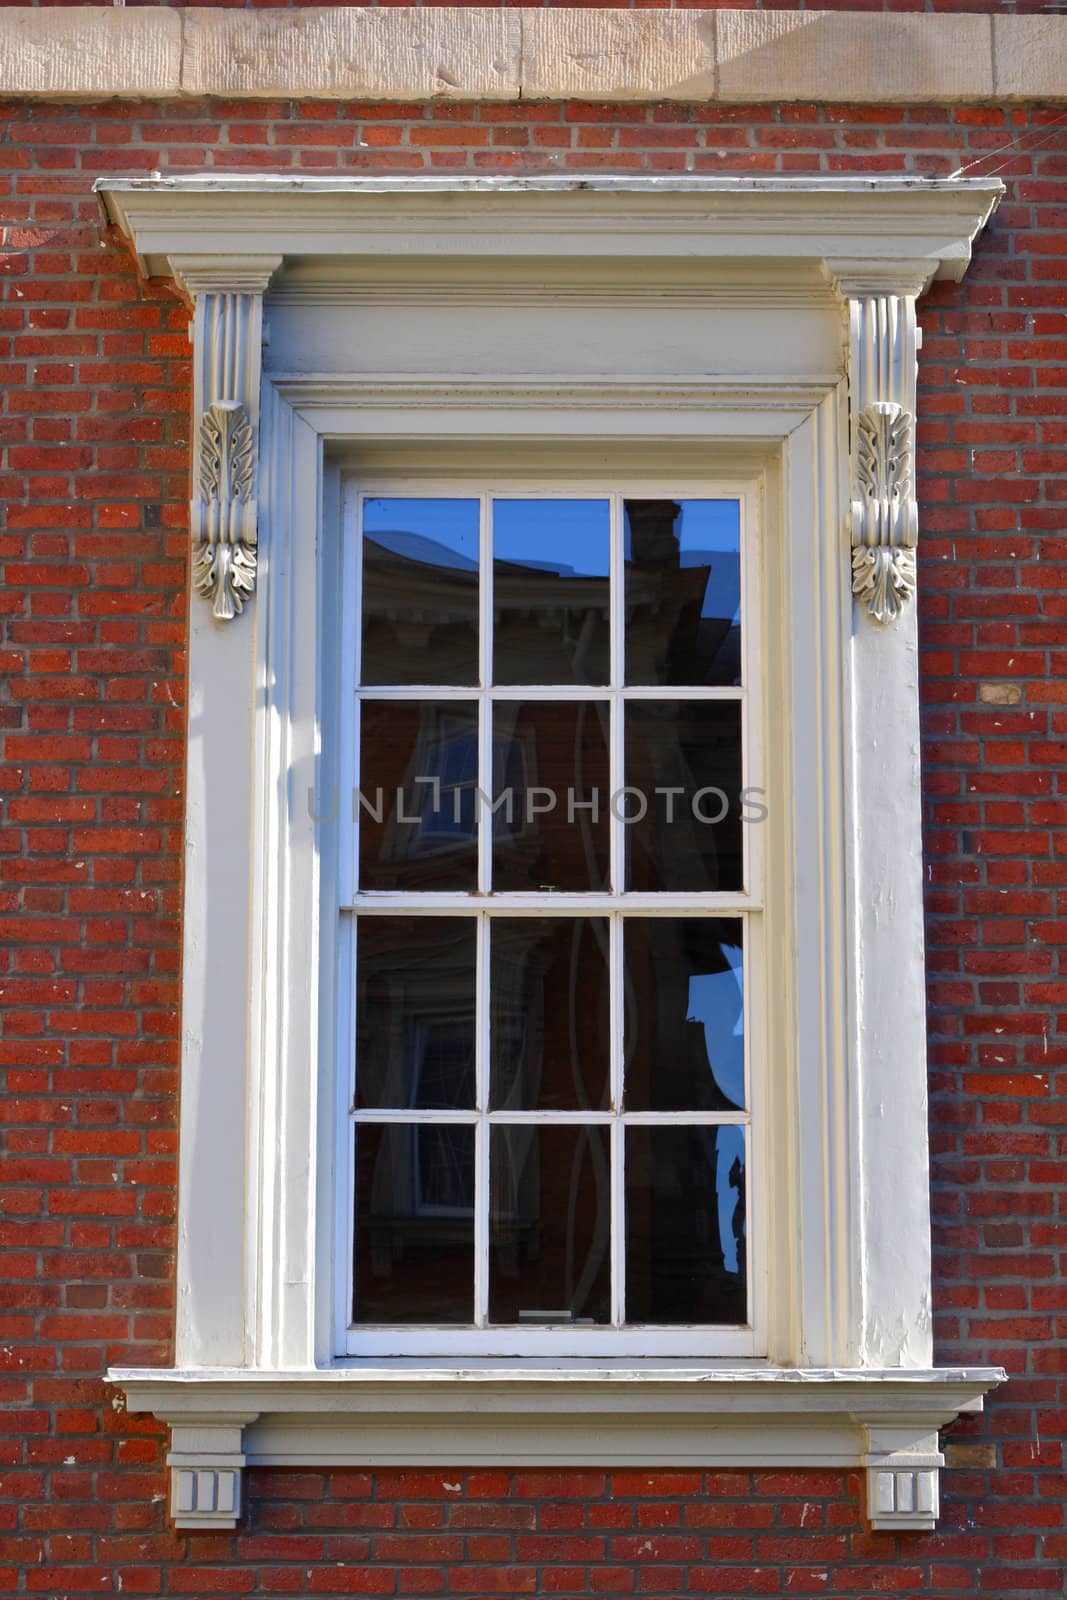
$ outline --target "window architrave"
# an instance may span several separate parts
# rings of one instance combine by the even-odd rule
[[[699,241],[703,253],[775,263],[757,287],[717,285],[722,304],[774,303],[842,306],[848,342],[819,369],[786,376],[765,347],[749,372],[706,378],[639,375],[276,373],[246,386],[244,406],[259,435],[259,589],[250,618],[218,622],[193,598],[191,652],[189,830],[177,1368],[170,1374],[116,1372],[130,1402],[174,1423],[175,1510],[184,1526],[233,1526],[242,1460],[396,1460],[411,1438],[368,1423],[383,1403],[422,1419],[418,1459],[496,1460],[456,1386],[472,1382],[513,1459],[588,1459],[555,1410],[587,1430],[610,1396],[631,1420],[607,1443],[608,1459],[866,1465],[872,1516],[880,1527],[930,1526],[936,1513],[937,1425],[980,1401],[996,1370],[938,1372],[931,1367],[914,606],[907,605],[907,530],[890,544],[882,588],[902,599],[891,626],[870,621],[853,599],[842,532],[856,503],[856,429],[872,405],[914,417],[914,298],[939,269],[958,275],[997,186],[753,182],[741,187],[607,180],[579,210],[574,183],[545,188],[529,213],[509,186],[368,186],[374,247],[389,255],[413,227],[407,211],[388,230],[389,196],[429,197],[421,247],[431,257],[462,220],[437,203],[451,192],[502,200],[484,227],[515,254],[545,252],[545,196],[554,204],[554,260],[637,248],[628,229],[667,223],[655,246],[669,259]],[[771,966],[789,976],[782,997],[790,1126],[769,1207],[791,1221],[785,1287],[769,1311],[767,1361],[694,1373],[591,1371],[389,1370],[336,1362],[331,1334],[330,1095],[321,1091],[333,1024],[314,976],[337,962],[321,909],[336,850],[307,813],[306,795],[332,783],[326,729],[338,711],[319,642],[336,630],[340,462],[336,444],[457,442],[474,435],[484,442],[611,440],[731,459],[759,477],[773,555],[766,558],[767,636],[778,644],[768,675],[768,788],[786,799],[769,843],[767,911]],[[252,350],[285,219],[252,205],[236,223],[219,209],[227,190],[113,186],[110,203],[151,264],[163,253],[197,299],[198,407],[203,412],[219,371],[207,329],[221,299]],[[332,263],[339,184],[312,190],[303,244]],[[167,203],[138,223],[134,200],[163,193]],[[206,213],[221,233],[213,252],[201,251]],[[314,1418],[330,1394],[330,1441]],[[232,1151],[234,1127],[245,1127],[244,1160]],[[767,1429],[767,1394],[782,1425]]]

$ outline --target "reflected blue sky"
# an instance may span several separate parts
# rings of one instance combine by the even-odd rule
[[[740,1256],[744,1243],[743,1230],[740,1242],[734,1232],[734,1221],[739,1202],[743,1195],[745,1156],[745,1131],[738,1127],[720,1127],[716,1132],[716,1173],[715,1178],[720,1238],[726,1272],[737,1273],[742,1265]],[[738,1172],[731,1183],[731,1174],[735,1161],[740,1161],[741,1190],[737,1184]],[[744,1211],[737,1219],[740,1224],[744,1220]]]
[[[609,502],[605,500],[495,500],[494,505],[493,546],[494,558],[567,575],[608,577],[610,553],[610,523]]]
[[[709,1066],[717,1086],[730,1102],[740,1109],[744,1102],[743,960],[741,947],[722,944],[723,958],[730,962],[730,970],[704,974],[694,974],[689,981],[687,1021],[703,1023]]]
[[[364,501],[363,524],[364,535],[389,551],[410,560],[440,567],[472,571],[478,567],[480,506],[478,500],[451,498],[374,498]]]

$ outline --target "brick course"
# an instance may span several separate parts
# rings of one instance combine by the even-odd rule
[[[1067,126],[1060,110],[839,107],[207,105],[0,105],[0,497],[0,1119],[0,1593],[79,1597],[118,1591],[141,1595],[470,1594],[766,1595],[1039,1597],[1063,1591],[1065,1387],[1066,977],[1063,973],[1067,735]],[[188,309],[167,283],[143,284],[89,191],[95,175],[158,170],[948,172],[975,161],[1010,187],[963,286],[938,285],[923,307],[919,476],[936,1316],[939,1361],[1005,1364],[1014,1377],[986,1411],[952,1430],[940,1530],[904,1538],[864,1530],[856,1475],[821,1472],[251,1472],[249,1522],[234,1535],[176,1536],[166,1524],[160,1426],[122,1413],[100,1379],[107,1364],[164,1364],[170,1355],[177,1076],[189,382]]]

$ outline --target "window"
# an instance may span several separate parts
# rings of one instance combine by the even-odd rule
[[[760,1354],[767,1348],[751,1255],[761,1247],[760,1142],[753,1133],[753,1030],[746,1025],[746,995],[760,992],[760,825],[767,812],[759,786],[758,543],[755,490],[718,483],[551,488],[444,484],[437,493],[349,481],[345,520],[346,619],[341,718],[352,717],[351,836],[341,854],[341,1057],[351,1124],[338,1201],[350,1226],[342,1354]]]
[[[114,1372],[130,1406],[172,1424],[172,1512],[185,1528],[234,1527],[245,1460],[259,1464],[845,1466],[866,1471],[871,1524],[901,1531],[935,1524],[941,1428],[1000,1379],[999,1369],[938,1370],[932,1363],[915,605],[916,300],[936,277],[958,279],[1001,190],[995,179],[607,177],[373,179],[259,175],[117,180],[104,200],[151,270],[173,272],[193,297],[194,489],[176,1351],[173,1369]],[[698,507],[740,504],[739,566],[723,533]],[[729,800],[723,819],[704,823],[687,796],[721,787]],[[738,819],[732,797],[765,788],[766,821]],[[574,820],[551,798],[562,778],[575,789]],[[355,828],[339,792],[362,790]]]

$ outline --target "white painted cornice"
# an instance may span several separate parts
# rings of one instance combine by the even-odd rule
[[[459,1415],[469,1421],[474,1410],[511,1414],[602,1412],[666,1415],[702,1422],[716,1416],[817,1414],[839,1418],[913,1413],[937,1427],[966,1412],[981,1411],[983,1394],[1006,1380],[1001,1367],[829,1369],[699,1363],[558,1362],[544,1368],[485,1358],[462,1363],[351,1362],[328,1369],[281,1371],[268,1370],[119,1368],[109,1371],[107,1380],[123,1388],[130,1410],[149,1410],[178,1419],[210,1409],[255,1411],[259,1415],[307,1414],[319,1410],[332,1416],[407,1414]],[[590,1451],[601,1447],[591,1438]]]
[[[916,103],[1067,99],[1067,17],[798,11],[547,9],[321,7],[242,9],[212,7],[15,7],[0,8],[0,95],[39,98],[292,98],[421,102],[439,99],[517,101],[564,99],[606,101]]]
[[[776,263],[782,279],[793,276],[799,264],[848,262],[850,272],[876,271],[887,288],[898,275],[897,292],[914,293],[936,276],[960,280],[970,259],[973,241],[998,203],[1004,187],[997,179],[648,177],[310,178],[258,174],[99,180],[97,186],[109,218],[131,239],[148,274],[181,273],[183,258],[195,258],[202,273],[208,257],[244,262],[249,257],[530,258],[636,260],[747,260]]]
[[[516,1466],[559,1465],[620,1467],[691,1466],[711,1468],[814,1467],[866,1469],[871,1526],[902,1531],[935,1526],[941,1456],[936,1432],[962,1414],[981,1411],[984,1394],[1005,1378],[1001,1368],[841,1371],[699,1365],[517,1368],[501,1363],[432,1368],[396,1363],[386,1368],[354,1364],[328,1371],[244,1371],[121,1369],[108,1373],[133,1412],[151,1412],[172,1427],[173,1511],[177,1527],[233,1527],[239,1515],[242,1466]]]

